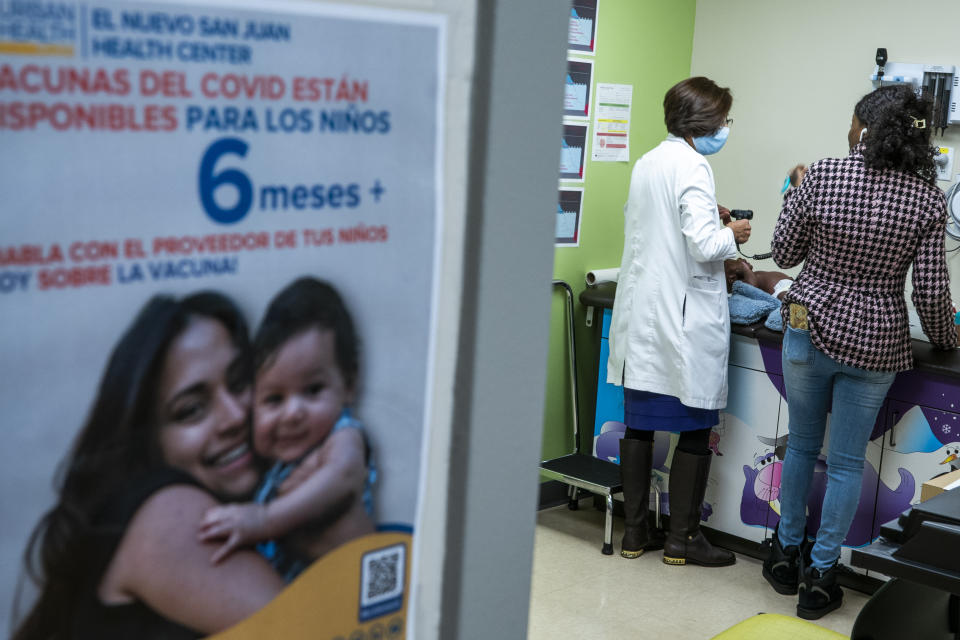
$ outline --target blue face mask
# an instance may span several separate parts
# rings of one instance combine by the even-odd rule
[[[703,155],[710,155],[716,153],[724,146],[729,134],[729,127],[723,126],[710,136],[704,136],[693,138],[693,143],[696,150]]]

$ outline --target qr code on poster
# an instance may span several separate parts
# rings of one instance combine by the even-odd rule
[[[361,561],[360,605],[359,620],[364,621],[398,611],[402,606],[403,600],[406,545],[401,543],[364,554]]]

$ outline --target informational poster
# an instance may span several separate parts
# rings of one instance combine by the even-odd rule
[[[628,162],[630,158],[629,151],[629,136],[633,85],[602,83],[598,82],[596,90],[596,104],[593,133],[592,160],[603,162]]]
[[[599,0],[573,0],[570,17],[568,37],[568,50],[591,55],[596,54],[597,14]]]
[[[128,615],[161,638],[174,628],[227,638],[402,638],[406,634],[411,557],[431,370],[441,195],[445,19],[431,14],[288,1],[188,2],[0,0],[0,328],[0,425],[4,438],[0,461],[0,629],[32,620],[48,631],[62,625],[78,637],[116,637],[118,618]],[[38,586],[25,577],[22,556],[31,539],[39,573]],[[57,591],[56,613],[30,617],[33,604]],[[164,508],[161,532],[148,526]],[[170,555],[171,539],[188,541]],[[292,496],[310,497],[306,511]],[[260,597],[265,607],[243,610]]]
[[[588,140],[588,124],[574,121],[565,121],[561,138],[560,169],[560,181],[583,181],[584,177],[586,160],[586,147]]]
[[[567,70],[565,82],[564,105],[564,117],[589,118],[591,105],[590,101],[593,67],[593,62],[589,60],[568,59]]]
[[[583,194],[583,189],[576,187],[561,187],[559,193],[556,227],[556,237],[555,241],[557,246],[578,246]]]

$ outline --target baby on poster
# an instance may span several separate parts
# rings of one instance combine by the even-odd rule
[[[336,290],[328,284],[305,276],[288,286],[272,300],[254,340],[255,384],[253,414],[253,442],[256,453],[273,462],[250,503],[217,506],[207,511],[200,528],[200,540],[223,540],[211,560],[216,564],[236,549],[252,544],[289,582],[313,561],[343,543],[374,531],[371,488],[376,476],[369,445],[360,422],[351,415],[350,407],[355,401],[359,367],[358,340],[351,316]]]

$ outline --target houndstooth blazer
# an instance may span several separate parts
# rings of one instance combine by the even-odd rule
[[[874,371],[905,371],[913,366],[905,293],[906,272],[913,263],[913,301],[924,331],[934,346],[952,349],[958,342],[953,320],[944,245],[946,206],[943,192],[914,175],[898,171],[865,168],[861,144],[857,144],[846,158],[825,159],[812,164],[799,186],[787,191],[772,242],[773,259],[782,268],[790,268],[805,260],[802,270],[785,296],[781,312],[788,327],[790,301],[807,306],[812,345],[841,364]]]

